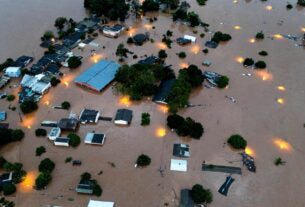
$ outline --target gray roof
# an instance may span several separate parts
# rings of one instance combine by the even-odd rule
[[[90,181],[81,181],[78,185],[76,189],[77,194],[78,193],[89,194],[93,194],[93,183]]]
[[[153,101],[158,103],[162,103],[167,104],[167,99],[176,80],[176,79],[172,78],[174,79],[163,80],[160,85],[152,100]]]
[[[98,121],[98,117],[96,116],[99,116],[99,111],[95,110],[87,109],[85,109],[81,112],[80,117],[80,122],[85,123],[89,122],[92,123],[96,122],[97,119]]]
[[[194,202],[191,197],[190,194],[190,190],[188,189],[182,189],[180,193],[180,203],[179,207],[193,207],[195,206]]]
[[[58,123],[58,127],[62,129],[63,130],[70,130],[75,131],[78,125],[78,120],[73,118],[69,119],[70,118],[63,118],[65,119],[61,119]]]
[[[69,143],[70,139],[71,138],[65,137],[59,137],[55,139],[55,142],[68,143]]]
[[[111,82],[114,80],[116,72],[120,68],[120,64],[119,64],[114,61],[102,60],[84,72],[74,80],[74,82],[80,85],[85,86],[91,89],[99,92]]]
[[[85,138],[85,142],[89,142],[91,144],[97,144],[102,145],[104,143],[105,135],[106,134],[100,133],[87,133],[86,137]]]
[[[180,157],[190,157],[189,149],[189,145],[185,144],[174,144],[173,151],[173,156]]]
[[[132,111],[127,109],[119,109],[119,111],[118,109],[115,117],[115,120],[123,120],[128,122],[129,123],[131,122],[132,118]]]

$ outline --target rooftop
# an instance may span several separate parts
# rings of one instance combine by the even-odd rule
[[[101,133],[87,133],[86,137],[85,138],[85,143],[90,144],[92,144],[103,145],[105,140],[105,134]]]
[[[79,118],[80,122],[84,124],[89,122],[90,123],[97,123],[98,121],[98,120],[100,113],[99,111],[90,109],[84,109],[81,113]]]
[[[171,79],[163,80],[159,86],[159,87],[152,100],[157,103],[167,104],[167,99],[176,80],[177,79],[173,79],[175,78]]]

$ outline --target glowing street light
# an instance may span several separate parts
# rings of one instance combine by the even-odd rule
[[[163,127],[159,127],[156,131],[156,136],[161,138],[165,136],[166,134],[166,129]]]
[[[244,58],[240,56],[236,57],[235,60],[239,63],[243,63],[244,62]]]
[[[251,38],[250,40],[249,38],[249,42],[253,44],[254,43],[256,42],[255,38]]]
[[[283,98],[278,98],[277,101],[277,103],[282,104],[286,103],[285,102]]]
[[[280,150],[285,151],[291,151],[292,149],[292,147],[290,143],[285,140],[284,140],[280,138],[275,138],[273,141],[274,145],[276,145]]]
[[[269,5],[264,8],[269,11],[270,11],[274,8],[270,5]]]
[[[235,30],[240,30],[241,28],[241,27],[237,25],[235,26],[234,27]]]
[[[276,88],[280,91],[285,91],[287,89],[283,86],[279,86]]]

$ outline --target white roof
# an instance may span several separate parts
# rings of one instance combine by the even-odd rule
[[[187,161],[185,160],[171,159],[171,161],[170,170],[174,171],[178,171],[185,172],[187,171]]]
[[[15,73],[20,72],[20,69],[22,68],[18,67],[9,67],[5,69],[5,72],[8,73]]]
[[[84,43],[80,43],[77,45],[81,48],[83,48],[87,45]]]
[[[114,202],[100,201],[90,200],[87,207],[114,207]]]
[[[184,35],[184,39],[187,39],[192,41],[193,43],[196,42],[196,37],[188,35]]]

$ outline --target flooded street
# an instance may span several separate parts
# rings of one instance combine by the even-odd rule
[[[135,23],[133,18],[127,20],[126,25],[132,28],[117,39],[110,39],[101,35],[95,40],[101,47],[88,46],[82,51],[76,48],[73,52],[84,57],[81,67],[73,71],[63,69],[64,76],[61,84],[49,91],[39,103],[39,111],[24,117],[23,123],[19,121],[18,111],[8,111],[8,121],[11,127],[21,127],[27,135],[21,143],[13,143],[1,148],[1,155],[11,161],[24,163],[25,170],[29,172],[28,185],[19,185],[16,197],[7,197],[21,207],[55,205],[66,207],[81,207],[86,206],[90,198],[97,200],[114,201],[118,207],[160,207],[166,205],[174,207],[179,205],[180,189],[191,188],[194,184],[199,183],[212,190],[215,197],[211,207],[255,207],[286,206],[301,207],[305,206],[304,194],[305,190],[304,136],[305,110],[305,50],[294,41],[283,37],[288,34],[301,38],[305,29],[304,15],[305,9],[297,7],[286,11],[286,1],[272,0],[265,2],[250,0],[209,0],[206,6],[200,7],[192,0],[190,11],[195,10],[204,22],[210,24],[210,31],[220,31],[231,34],[232,38],[229,42],[219,45],[217,49],[210,49],[208,54],[202,53],[205,41],[209,40],[213,34],[204,31],[203,27],[191,28],[179,23],[174,23],[168,14],[149,14],[158,17],[158,21],[151,23],[144,17]],[[167,110],[148,99],[135,103],[122,96],[116,94],[111,85],[101,93],[95,93],[76,86],[73,82],[74,78],[101,59],[119,60],[114,54],[119,43],[123,43],[139,57],[146,55],[157,54],[160,49],[165,49],[168,55],[166,62],[176,71],[193,63],[202,69],[217,72],[230,77],[230,86],[223,90],[200,87],[191,94],[190,103],[202,106],[180,110],[179,114],[185,117],[189,116],[203,124],[205,132],[200,141],[179,137],[168,129],[166,125]],[[14,58],[24,54],[40,57],[43,51],[39,46],[41,36],[46,30],[53,29],[54,20],[59,16],[71,17],[77,21],[85,16],[82,0],[28,0],[25,6],[21,0],[0,0],[0,26],[8,28],[0,31],[1,44],[0,51],[0,59],[4,60],[8,57]],[[106,132],[107,139],[103,147],[86,145],[82,142],[77,149],[56,147],[46,138],[35,138],[34,131],[43,120],[57,120],[68,116],[70,112],[79,114],[84,107],[100,110],[102,115],[114,117],[117,108],[128,108],[133,110],[134,116],[131,127],[118,127],[110,122],[101,121],[96,125],[81,125],[78,133],[82,139],[88,131]],[[231,134],[241,134],[248,142],[248,151],[256,159],[257,173],[249,173],[241,162],[232,162],[240,157],[236,152],[223,144]],[[226,198],[217,192],[228,174],[200,171],[203,159],[208,163],[242,167],[243,175],[234,175],[235,180]],[[56,162],[52,183],[44,191],[35,191],[31,187],[35,178],[40,160],[48,157]],[[169,171],[173,143],[189,143],[191,156],[188,160],[188,172],[184,173]],[[103,193],[100,198],[76,194],[74,190],[83,172],[90,172],[103,188]],[[168,29],[173,31],[172,41],[186,34],[197,36],[197,43],[182,47],[173,42],[171,50],[160,41]],[[143,32],[149,32],[154,42],[146,42],[142,47],[126,44],[127,37]],[[267,70],[258,71],[244,68],[240,62],[248,56],[256,60],[264,60],[267,64]],[[149,167],[142,169],[133,168],[137,156],[142,153],[149,155],[152,159],[152,163]],[[142,112],[148,112],[151,116],[151,124],[146,127],[140,126]],[[51,106],[59,105],[63,101],[71,102],[71,111],[51,109]],[[82,166],[74,167],[64,162],[70,156],[83,162]],[[44,145],[48,151],[41,157],[35,157],[35,148]],[[284,166],[274,166],[275,157],[280,157],[287,162]],[[265,40],[252,40],[258,31],[264,31]],[[0,99],[1,110],[7,109],[10,103]],[[18,88],[6,87],[4,91],[17,94]],[[126,60],[128,64],[136,63],[140,58],[134,60],[130,54]],[[202,66],[203,60],[209,60],[213,63],[209,68]],[[185,59],[180,59],[176,54],[184,50],[187,55]],[[269,55],[265,57],[257,55],[260,50],[266,50]],[[90,50],[95,48],[97,55],[90,58]],[[235,104],[225,97],[233,97],[237,100]],[[164,169],[165,176],[161,177],[159,168]],[[109,162],[115,163],[115,167],[110,167]],[[205,37],[201,38],[200,33],[205,33]],[[103,175],[97,175],[102,169]],[[17,99],[12,104],[17,106]]]

